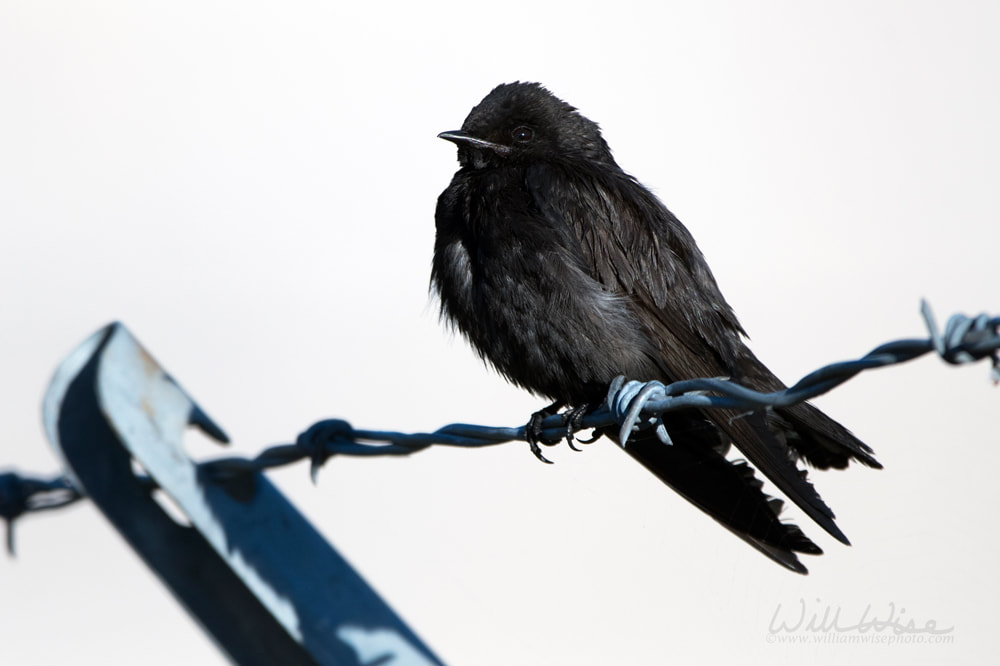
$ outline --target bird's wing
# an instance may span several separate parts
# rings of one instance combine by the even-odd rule
[[[659,347],[662,355],[657,361],[665,381],[704,377],[730,377],[740,382],[745,376],[771,374],[742,343],[743,331],[718,288],[705,261],[686,228],[649,192],[626,174],[596,167],[579,172],[579,165],[535,164],[526,171],[525,183],[540,213],[554,226],[560,226],[575,239],[576,254],[584,269],[608,291],[628,296],[637,319]],[[799,453],[789,449],[787,437],[778,437],[769,427],[765,410],[746,413],[712,409],[703,412],[743,452],[752,464],[825,530],[845,544],[849,541],[834,521],[834,515],[794,462]]]

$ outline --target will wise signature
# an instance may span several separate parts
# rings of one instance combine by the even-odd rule
[[[930,619],[920,623],[911,617],[906,617],[906,609],[902,607],[897,610],[896,604],[890,602],[884,616],[872,611],[872,604],[868,604],[857,620],[852,622],[844,619],[848,616],[839,605],[823,604],[819,598],[813,605],[800,598],[797,608],[791,607],[784,612],[782,604],[778,604],[771,619],[768,629],[770,634],[805,632],[815,633],[846,632],[856,632],[860,634],[871,632],[879,633],[890,631],[895,635],[908,634],[930,634],[937,635],[948,634],[954,631],[954,626],[939,628],[936,620]]]

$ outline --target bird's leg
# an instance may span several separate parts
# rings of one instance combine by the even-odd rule
[[[525,434],[531,451],[540,461],[550,464],[552,463],[542,455],[539,443],[549,446],[559,443],[562,439],[550,440],[546,440],[542,438],[542,434],[543,430],[542,425],[543,421],[550,416],[557,414],[560,408],[565,404],[561,401],[557,401],[541,410],[534,412],[525,427]]]
[[[592,438],[584,440],[575,438],[575,433],[582,429],[582,422],[585,417],[591,410],[591,405],[586,403],[569,409],[562,414],[563,422],[566,427],[566,432],[565,437],[568,444],[573,451],[582,451],[574,445],[574,441],[578,441],[583,444],[590,444],[597,440],[601,435],[595,434]]]

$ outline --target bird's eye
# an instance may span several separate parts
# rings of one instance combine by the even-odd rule
[[[525,143],[531,141],[534,135],[534,131],[530,128],[525,126],[519,126],[510,133],[515,142]]]

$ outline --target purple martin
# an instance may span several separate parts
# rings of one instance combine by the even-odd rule
[[[511,382],[555,403],[538,413],[529,426],[529,439],[541,416],[569,405],[572,417],[602,403],[610,382],[619,374],[633,380],[670,382],[703,377],[724,377],[759,391],[777,391],[786,387],[745,345],[745,334],[689,231],[650,191],[618,166],[597,125],[538,84],[519,82],[497,86],[469,114],[461,128],[438,135],[458,146],[459,169],[436,203],[436,234],[431,283],[440,297],[442,317],[463,333],[479,354]],[[765,494],[754,467],[827,532],[845,544],[850,543],[798,464],[800,460],[818,469],[845,468],[851,460],[880,469],[868,446],[811,404],[743,412],[732,410],[682,410],[665,413],[664,422],[673,444],[665,444],[650,432],[637,434],[623,450],[686,499],[773,560],[794,571],[807,573],[795,553],[818,554],[822,552],[797,526],[780,520],[782,501]],[[730,445],[739,450],[746,460],[727,459]],[[618,441],[614,431],[598,431]]]

